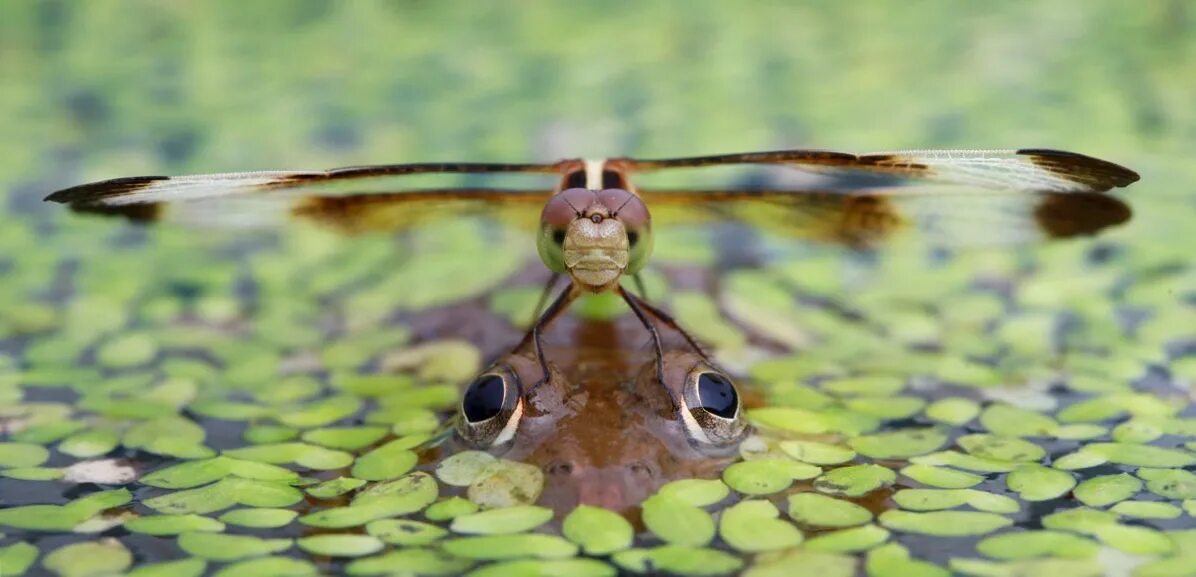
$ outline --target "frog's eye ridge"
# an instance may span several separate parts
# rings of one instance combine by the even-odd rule
[[[723,375],[713,372],[704,372],[699,375],[697,385],[697,394],[700,408],[718,417],[729,419],[735,418],[739,405],[739,399],[734,385]]]
[[[466,390],[462,403],[462,411],[465,418],[471,423],[478,423],[497,416],[502,410],[505,396],[505,387],[502,377],[494,374],[484,374],[475,379]]]

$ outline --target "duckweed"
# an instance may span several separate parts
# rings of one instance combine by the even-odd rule
[[[803,534],[789,523],[778,519],[780,513],[771,502],[759,500],[746,500],[728,508],[720,516],[718,529],[719,535],[726,543],[737,550],[745,552],[759,552],[786,549],[800,544],[803,539]]]
[[[580,505],[571,511],[563,521],[562,532],[565,537],[579,546],[587,555],[598,556],[606,555],[629,548],[633,544],[635,530],[623,516],[606,509],[584,505]],[[729,511],[723,517],[724,522]]]
[[[859,525],[870,522],[872,518],[872,513],[862,506],[843,500],[815,493],[796,493],[789,496],[788,501],[788,515],[801,524],[814,526],[839,528]]]
[[[645,500],[642,505],[642,520],[647,529],[668,544],[698,547],[705,545],[711,541],[715,534],[715,523],[710,514],[702,509],[680,499],[663,495],[656,495]]]
[[[547,508],[523,505],[489,510],[467,514],[455,517],[450,525],[451,530],[458,533],[473,534],[500,534],[519,533],[530,530],[547,522],[553,517],[553,511]]]

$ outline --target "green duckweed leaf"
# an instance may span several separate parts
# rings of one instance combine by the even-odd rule
[[[1094,507],[1103,507],[1131,497],[1139,492],[1142,487],[1142,482],[1133,476],[1125,473],[1092,477],[1078,484],[1073,491],[1075,497],[1086,505]]]
[[[525,534],[460,537],[441,541],[443,550],[453,556],[464,559],[481,560],[500,560],[533,557],[545,559],[561,559],[575,556],[578,551],[577,546],[560,537],[545,534],[525,533]]]
[[[22,468],[39,466],[49,458],[49,451],[40,445],[25,443],[0,442],[0,467],[18,467]]]
[[[0,509],[0,525],[29,530],[66,532],[103,511],[127,504],[132,500],[132,495],[126,488],[93,493],[79,498],[64,505],[28,505]]]
[[[657,494],[667,497],[674,498],[698,507],[704,507],[720,502],[729,495],[730,489],[721,481],[717,479],[683,479],[667,483],[658,490]]]
[[[1025,463],[1020,465],[1006,477],[1006,482],[1009,489],[1018,493],[1023,500],[1030,501],[1042,501],[1057,498],[1067,493],[1076,485],[1075,479],[1069,473],[1034,463]]]
[[[916,512],[894,510],[888,510],[879,516],[880,523],[887,528],[898,531],[944,537],[983,535],[1012,524],[1011,520],[996,514],[984,512],[954,511]]]
[[[496,462],[496,458],[483,451],[462,451],[442,460],[436,465],[435,474],[440,481],[451,486],[468,487],[478,478],[486,467]]]
[[[299,436],[299,430],[294,428],[277,425],[271,425],[260,424],[248,426],[242,436],[246,441],[252,444],[272,444],[281,443],[293,440]]]
[[[949,568],[957,574],[976,577],[1099,577],[1106,575],[1104,565],[1093,559],[1038,559],[1003,562],[993,562],[984,560],[961,558],[956,557],[949,560]]]
[[[207,567],[207,561],[197,558],[190,558],[173,561],[143,564],[128,572],[126,577],[199,577]]]
[[[127,333],[115,337],[102,344],[96,352],[96,361],[102,366],[116,369],[133,367],[143,365],[154,359],[158,352],[158,347],[154,338],[144,333]]]
[[[0,547],[0,565],[6,574],[13,576],[20,576],[32,565],[39,555],[39,551],[36,546],[25,542],[17,542],[4,547]]]
[[[526,505],[487,510],[457,517],[450,524],[450,530],[458,533],[473,534],[510,534],[528,531],[545,523],[553,517],[553,511],[548,508]]]
[[[170,493],[143,500],[143,504],[161,513],[180,514],[192,513],[205,514],[228,508],[238,504],[254,507],[286,507],[301,501],[303,497],[300,491],[292,487],[277,482],[263,481],[233,477],[228,477],[207,486]]]
[[[225,566],[212,577],[305,577],[319,574],[318,569],[308,561],[291,557],[277,556],[268,556],[240,561]]]
[[[372,554],[381,550],[384,546],[382,541],[374,537],[366,535],[338,534],[325,534],[300,538],[296,541],[296,545],[305,552],[315,555],[334,557],[359,557]]]
[[[849,527],[869,523],[872,519],[872,513],[862,506],[843,500],[815,493],[794,493],[788,497],[788,515],[799,523],[815,526],[840,528]]]
[[[1088,539],[1068,532],[1048,530],[1035,530],[1004,533],[983,539],[977,545],[977,551],[984,555],[995,559],[1008,560],[1048,557],[1071,558],[1092,558],[1099,552],[1098,544]]]
[[[1027,462],[1040,461],[1045,455],[1045,451],[1038,445],[1016,438],[985,434],[972,434],[957,438],[958,445],[970,454],[982,458],[1000,461]]]
[[[79,458],[91,458],[107,454],[117,447],[120,439],[114,430],[101,428],[96,428],[74,434],[63,440],[58,447],[58,451]]]
[[[602,508],[580,504],[565,517],[562,527],[562,533],[569,540],[581,547],[588,556],[603,556],[631,547],[634,536],[634,530],[630,523],[620,514]]]
[[[911,458],[911,463],[938,466],[949,466],[981,473],[995,473],[1012,471],[1016,467],[1016,463],[971,455],[953,451],[941,451]]]
[[[235,475],[242,478],[269,481],[289,482],[298,479],[298,474],[282,467],[249,461],[242,461],[222,456],[208,459],[185,462],[155,471],[141,478],[141,483],[156,487],[171,489],[183,489],[201,486],[224,478],[230,475]]]
[[[351,470],[352,477],[373,481],[393,479],[403,475],[412,469],[418,461],[418,455],[408,447],[405,441],[401,438],[375,449],[358,458]]]
[[[380,440],[389,432],[387,428],[378,426],[359,426],[353,427],[324,428],[308,431],[302,435],[302,441],[312,443],[330,448],[351,451],[366,447]]]
[[[949,425],[959,426],[967,423],[977,416],[980,411],[979,404],[972,400],[959,397],[950,397],[933,402],[925,410],[925,415],[931,419]]]
[[[1054,435],[1058,428],[1058,423],[1053,419],[1041,413],[1000,403],[986,407],[980,416],[980,423],[992,434],[1008,437],[1049,437]]]
[[[404,519],[384,519],[370,522],[366,526],[366,533],[386,543],[407,546],[415,546],[428,544],[436,541],[448,535],[448,531],[436,525],[422,522]]]
[[[1119,424],[1112,430],[1111,435],[1114,441],[1124,443],[1130,443],[1141,444],[1148,443],[1162,436],[1164,432],[1158,424],[1141,419],[1136,419]]]
[[[891,543],[870,550],[866,557],[865,567],[870,577],[947,577],[951,574],[947,570],[928,562],[909,558],[909,553],[907,549],[895,543]]]
[[[820,413],[808,410],[790,407],[764,407],[746,411],[746,415],[749,421],[753,426],[766,430],[803,434],[818,434],[825,433],[831,430],[829,420]]]
[[[1147,501],[1120,501],[1108,510],[1119,516],[1148,519],[1176,519],[1184,513],[1180,508],[1168,503]]]
[[[1080,450],[1062,456],[1054,460],[1052,467],[1062,470],[1076,470],[1094,467],[1107,463],[1107,461],[1103,456],[1080,449]]]
[[[739,558],[724,552],[706,548],[700,548],[675,545],[666,545],[649,549],[631,549],[615,553],[612,557],[613,562],[624,569],[636,573],[656,573],[660,571],[677,574],[697,576],[730,574],[738,570],[743,563]]]
[[[347,418],[357,413],[363,405],[363,401],[357,397],[348,395],[334,395],[313,401],[307,404],[278,411],[275,417],[281,424],[299,429],[325,426]]]
[[[338,477],[338,478],[325,481],[309,487],[305,488],[306,492],[313,497],[320,499],[331,499],[355,490],[366,484],[366,480],[349,477]]]
[[[876,459],[904,459],[932,452],[946,442],[947,436],[944,430],[936,428],[919,428],[917,429],[903,429],[856,437],[849,440],[848,444],[859,454]]]
[[[222,522],[203,516],[191,514],[183,515],[159,515],[138,517],[125,522],[123,527],[132,532],[158,536],[169,535],[175,535],[186,532],[219,532],[224,530],[225,526]]]
[[[1018,511],[1020,507],[1016,501],[1008,497],[974,489],[904,489],[894,494],[892,498],[901,508],[917,511],[931,511],[955,508],[967,504],[978,510],[996,513],[1012,513]]]
[[[1184,450],[1129,443],[1091,443],[1083,447],[1082,451],[1099,455],[1109,462],[1122,465],[1163,468],[1184,467],[1196,464],[1196,454]]]
[[[467,495],[470,500],[483,507],[503,507],[524,504],[534,504],[538,499],[544,487],[544,474],[540,468],[532,465],[504,459],[501,459],[490,465],[486,466],[467,490]]]
[[[236,459],[272,464],[280,464],[293,463],[303,467],[318,470],[328,470],[344,468],[353,462],[353,456],[346,452],[329,449],[315,445],[296,442],[288,443],[265,444],[224,451],[224,456]]]
[[[297,517],[298,513],[292,510],[275,508],[248,508],[228,511],[219,517],[219,521],[233,525],[251,528],[276,528],[286,526]]]
[[[879,488],[893,483],[897,475],[890,469],[874,464],[866,464],[838,468],[828,471],[814,481],[814,486],[818,491],[834,495],[843,495],[851,497],[859,497]]]
[[[1149,491],[1155,494],[1168,499],[1191,499],[1196,498],[1196,474],[1182,469],[1158,469],[1142,468],[1137,471],[1137,476],[1146,481],[1146,486]]]
[[[799,461],[813,465],[834,465],[848,462],[855,458],[856,453],[849,448],[836,445],[811,441],[792,440],[779,443],[779,448],[788,455]]]
[[[1188,577],[1196,574],[1196,556],[1189,552],[1184,552],[1177,556],[1145,563],[1135,568],[1133,577]]]
[[[468,573],[467,577],[554,577],[558,576],[581,577],[614,577],[616,571],[614,567],[597,560],[580,558],[576,559],[542,560],[538,559],[513,560],[493,563]]]
[[[719,521],[719,534],[726,543],[737,550],[745,552],[759,552],[786,549],[800,544],[803,539],[803,534],[791,524],[778,518],[780,513],[771,502],[760,500],[745,500],[722,511]]]
[[[428,575],[441,576],[458,575],[473,565],[472,561],[456,557],[434,549],[412,548],[391,551],[378,556],[354,560],[346,566],[346,573],[353,576],[386,575]]]
[[[743,573],[743,577],[779,577],[802,576],[835,577],[852,577],[857,574],[856,567],[858,562],[855,558],[830,552],[804,550],[799,548],[778,556],[767,559],[757,563]]]
[[[715,534],[715,524],[709,513],[680,499],[656,495],[645,500],[642,504],[642,519],[646,528],[668,544],[699,547],[711,542]]]
[[[16,431],[10,434],[10,439],[19,443],[27,443],[41,445],[47,445],[64,439],[87,427],[86,423],[73,420],[55,420],[57,421],[43,422],[30,425],[22,430]]]
[[[85,577],[115,574],[121,573],[132,564],[133,556],[118,540],[108,538],[103,540],[68,544],[57,549],[46,555],[42,562],[45,567],[63,577]]]
[[[430,505],[424,513],[429,520],[436,521],[447,521],[463,515],[471,514],[479,509],[478,504],[470,500],[460,497],[451,497]]]
[[[923,398],[911,396],[871,396],[867,397],[857,397],[845,400],[842,404],[851,411],[887,420],[898,420],[912,417],[921,411],[927,402]]]
[[[985,479],[978,475],[937,466],[918,464],[912,464],[900,469],[901,474],[920,483],[938,488],[955,489],[972,487]]]
[[[191,555],[209,560],[222,561],[232,561],[240,559],[263,556],[284,551],[292,546],[292,539],[265,539],[249,535],[235,535],[219,533],[195,533],[183,533],[178,538],[178,546]]]
[[[775,493],[785,489],[791,485],[793,481],[813,478],[820,474],[822,469],[816,466],[785,459],[766,458],[735,463],[723,471],[723,481],[727,486],[745,495],[765,495]]]
[[[332,528],[342,528],[358,526],[375,520],[413,513],[422,509],[434,501],[438,494],[438,486],[432,476],[422,472],[416,472],[399,479],[382,483],[369,487],[356,495],[349,506],[322,510],[304,516],[299,519],[301,523],[317,527]]]
[[[872,524],[820,534],[806,541],[802,548],[814,551],[841,553],[855,552],[867,550],[886,542],[890,535],[889,531],[873,524]]]
[[[65,475],[64,470],[55,468],[39,467],[28,467],[24,468],[13,468],[0,471],[0,476],[13,479],[31,481],[45,481],[62,479]]]

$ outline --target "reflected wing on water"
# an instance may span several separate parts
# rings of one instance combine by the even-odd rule
[[[1123,187],[1137,181],[1139,177],[1134,171],[1110,162],[1076,153],[1046,149],[1019,149],[1015,150],[935,150],[905,151],[859,154],[812,150],[789,150],[667,159],[618,159],[632,173],[667,169],[735,165],[776,165],[793,167],[812,172],[849,173],[897,177],[985,188],[1050,192],[1101,192],[1116,187]]]

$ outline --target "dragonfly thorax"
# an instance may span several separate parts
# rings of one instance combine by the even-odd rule
[[[580,188],[570,188],[557,193],[546,204],[541,216],[541,227],[538,243],[539,252],[546,265],[555,272],[568,274],[579,287],[590,292],[603,292],[614,287],[623,274],[634,274],[640,270],[651,250],[650,216],[645,205],[634,193],[618,188],[599,190]]]

